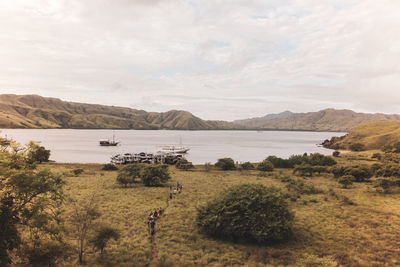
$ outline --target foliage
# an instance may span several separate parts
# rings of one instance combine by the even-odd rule
[[[186,161],[188,160],[181,158],[183,159],[178,160],[178,162],[176,164],[176,168],[186,171],[187,171],[194,168],[194,164],[193,166],[192,162]]]
[[[129,184],[132,184],[136,182],[136,178],[142,177],[141,176],[141,174],[143,169],[143,165],[139,164],[128,164],[118,171],[118,174],[116,179],[117,183],[124,185],[125,187]]]
[[[276,168],[291,168],[293,167],[289,161],[290,160],[280,158],[275,156],[269,156],[265,159],[271,162],[274,166]]]
[[[339,157],[340,153],[340,151],[337,151],[337,150],[333,152],[332,155],[332,156],[337,157]]]
[[[168,172],[168,166],[166,165],[149,165],[145,167],[141,176],[142,181],[145,186],[159,186],[166,183],[170,178],[170,176]]]
[[[289,211],[287,203],[282,195],[280,190],[274,187],[268,187],[258,184],[242,184],[229,188],[203,206],[198,208],[197,223],[201,230],[212,236],[226,239],[241,240],[260,243],[268,243],[287,240],[290,237],[294,215]]]
[[[62,261],[69,257],[71,253],[71,248],[67,244],[53,241],[44,241],[46,242],[41,242],[32,246],[28,246],[24,247],[22,257],[24,259],[24,263],[28,266],[40,267],[45,266],[62,266]]]
[[[246,170],[250,170],[254,169],[254,165],[252,163],[248,162],[245,162],[240,165],[241,169]]]
[[[96,229],[94,236],[91,238],[90,242],[93,246],[95,249],[100,250],[101,255],[103,253],[107,244],[111,239],[118,240],[120,236],[120,234],[118,230],[110,226],[104,226],[104,225]]]
[[[293,174],[297,174],[301,176],[313,176],[314,170],[313,166],[312,166],[309,164],[302,164],[300,165],[296,165],[293,171]]]
[[[323,155],[318,153],[314,153],[309,156],[309,161],[310,165],[315,166],[332,166],[337,164],[337,163],[332,157]]]
[[[33,163],[38,162],[38,163],[47,162],[49,161],[50,154],[50,150],[46,150],[45,147],[39,145],[32,141],[27,145],[28,147],[27,160],[29,163]]]
[[[63,202],[63,189],[64,182],[61,178],[61,175],[53,173],[48,169],[34,170],[35,166],[31,156],[36,146],[31,142],[29,146],[22,147],[17,143],[11,140],[1,140],[0,145],[0,235],[0,265],[6,265],[10,263],[10,258],[8,252],[19,247],[26,237],[21,235],[22,231],[31,233],[27,236],[33,241],[38,242],[42,240],[51,238],[59,240],[62,228],[60,216],[61,212],[61,206]]]
[[[338,179],[338,183],[342,185],[344,187],[342,188],[347,188],[351,185],[352,185],[354,180],[354,176],[350,175],[345,175],[343,176]]]
[[[304,181],[291,179],[286,185],[287,190],[291,193],[300,194],[318,194],[323,192],[321,189],[317,188],[311,183],[305,183]]]
[[[223,170],[232,170],[236,169],[236,167],[233,159],[231,158],[220,158],[222,159],[218,159],[217,163],[215,163],[215,166]]]
[[[364,151],[366,150],[366,146],[364,144],[360,143],[354,143],[350,145],[349,148],[350,150],[355,152]]]
[[[371,168],[367,165],[352,165],[354,166],[350,166],[344,167],[345,166],[336,167],[332,168],[331,171],[336,179],[345,175],[350,175],[354,177],[353,181],[358,182],[363,182],[367,180],[373,176],[373,172]]]
[[[393,149],[394,148],[390,145],[385,145],[381,148],[382,152],[387,153],[391,153]]]
[[[371,158],[375,158],[379,160],[383,159],[382,158],[382,155],[379,153],[374,153],[371,157]]]
[[[313,153],[309,155],[308,156],[306,152],[302,155],[293,155],[291,156],[287,159],[283,159],[275,156],[271,156],[267,157],[267,161],[268,160],[273,164],[275,168],[293,168],[297,165],[306,165],[308,164],[314,166],[332,166],[337,164],[337,163],[332,157],[323,155],[319,153]]]
[[[381,165],[382,164],[377,165],[373,165],[374,169],[374,172],[377,177],[381,176],[384,177],[393,177],[400,178],[400,164],[388,163],[387,164]]]
[[[115,165],[111,163],[106,163],[108,164],[104,164],[102,168],[102,170],[111,171],[118,170],[118,169]]]
[[[257,170],[265,172],[270,172],[274,170],[274,166],[273,165],[270,161],[266,160],[263,161],[257,165]]]
[[[76,168],[78,169],[73,169],[72,172],[74,176],[78,176],[85,171],[81,168]]]

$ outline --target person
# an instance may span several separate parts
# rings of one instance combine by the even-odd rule
[[[177,192],[176,188],[175,190],[174,188],[173,193],[176,194]]]
[[[159,215],[162,215],[163,214],[163,210],[160,206],[159,211]]]
[[[157,219],[158,215],[156,209],[153,214],[154,214],[154,218]]]
[[[170,193],[170,199],[172,199],[173,198],[172,193],[171,191]]]
[[[181,192],[181,188],[179,186],[178,191],[179,195]]]

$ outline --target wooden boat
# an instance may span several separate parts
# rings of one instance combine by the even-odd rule
[[[113,140],[105,139],[103,139],[99,140],[100,147],[101,146],[117,146],[120,142],[115,141],[115,136],[113,133]]]

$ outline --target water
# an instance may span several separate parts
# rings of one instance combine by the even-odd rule
[[[259,132],[255,131],[183,131],[161,130],[114,130],[116,141],[120,141],[121,145],[114,147],[105,147],[99,146],[99,139],[112,139],[113,130],[84,130],[62,129],[4,129],[1,133],[2,138],[6,135],[21,143],[25,144],[31,140],[36,141],[51,151],[50,159],[58,162],[81,163],[108,163],[112,155],[129,152],[142,152],[153,153],[157,151],[157,146],[166,145],[179,145],[181,139],[183,145],[191,148],[186,158],[196,164],[203,164],[207,162],[215,163],[219,158],[230,157],[239,162],[258,162],[270,155],[274,155],[285,158],[295,154],[312,153],[317,152],[331,155],[332,151],[316,145],[333,136],[341,136],[345,133],[323,132],[268,131]]]

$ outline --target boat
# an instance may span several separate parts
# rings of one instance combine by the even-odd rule
[[[191,148],[180,146],[162,146],[158,152],[163,153],[175,153],[182,154],[187,153],[190,149]]]
[[[115,136],[113,133],[113,140],[105,139],[103,139],[99,140],[100,147],[101,146],[116,146],[121,142],[115,141]]]

